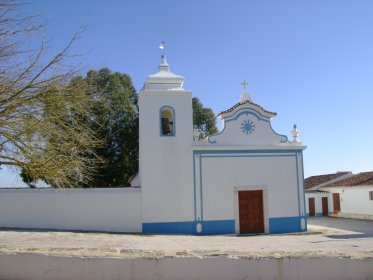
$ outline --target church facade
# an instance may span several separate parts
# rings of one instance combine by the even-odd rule
[[[277,114],[266,110],[253,102],[245,89],[240,98],[240,102],[218,115],[222,120],[222,130],[218,133],[199,140],[193,128],[192,92],[183,88],[184,78],[171,72],[164,55],[157,73],[148,77],[144,87],[139,94],[139,112],[140,120],[139,141],[140,145],[139,164],[139,173],[131,180],[131,185],[141,187],[141,210],[142,216],[141,227],[143,233],[212,234],[250,234],[299,232],[307,230],[303,178],[303,151],[305,147],[297,139],[298,129],[293,129],[294,141],[289,141],[287,136],[276,133],[271,126],[271,119]]]
[[[276,133],[271,126],[271,120],[276,114],[266,110],[252,101],[248,93],[243,92],[238,103],[219,114],[223,124],[220,132],[200,140],[193,127],[192,92],[183,88],[184,78],[171,72],[165,58],[162,57],[158,72],[148,77],[144,87],[139,94],[139,141],[140,145],[139,162],[139,172],[131,181],[132,188],[55,189],[51,188],[35,189],[0,189],[0,228],[22,228],[95,231],[207,235],[214,234],[248,234],[285,233],[307,231],[307,225],[304,190],[303,183],[303,151],[305,147],[298,140],[298,132],[295,126],[292,132],[294,140],[289,141],[286,136]]]

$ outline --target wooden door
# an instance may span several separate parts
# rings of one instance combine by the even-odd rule
[[[322,210],[323,216],[328,216],[329,212],[328,205],[328,197],[322,197]]]
[[[315,216],[315,198],[311,197],[308,198],[309,210],[309,216],[312,217],[310,216]]]
[[[339,193],[333,193],[333,213],[335,214],[339,213],[341,209],[340,206],[340,198]]]
[[[263,200],[263,190],[256,190],[252,191],[238,191],[239,205],[239,218],[240,232],[241,234],[264,233],[264,223]]]

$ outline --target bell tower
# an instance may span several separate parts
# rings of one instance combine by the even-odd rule
[[[193,195],[192,145],[193,133],[192,92],[183,88],[184,78],[171,72],[165,56],[162,54],[157,73],[148,76],[144,87],[139,94],[139,173],[141,182],[143,202],[143,232],[162,232],[160,224],[169,222],[182,221],[190,221],[193,217],[193,211],[190,201]]]

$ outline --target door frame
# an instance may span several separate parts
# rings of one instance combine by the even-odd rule
[[[264,230],[264,233],[269,233],[269,228],[268,207],[268,190],[267,186],[263,185],[264,186],[235,186],[234,189],[234,207],[235,229],[235,234],[240,235],[239,211],[239,201],[238,192],[241,191],[251,191],[260,190],[262,191],[263,207]]]

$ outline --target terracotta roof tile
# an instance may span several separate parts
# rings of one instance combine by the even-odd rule
[[[219,112],[217,116],[219,116],[223,114],[229,113],[231,112],[239,106],[245,104],[251,104],[258,107],[264,111],[265,112],[270,114],[277,115],[277,113],[265,110],[264,108],[257,104],[249,101],[245,101],[244,103],[240,103],[240,102],[234,105],[234,106],[227,110]]]
[[[337,173],[321,175],[313,176],[306,178],[304,182],[305,182],[305,189],[309,189],[311,188],[327,182],[333,180],[337,178],[346,175],[347,173],[351,173],[348,171],[344,172],[337,172]]]
[[[362,172],[353,176],[347,178],[340,181],[322,186],[322,188],[327,187],[331,187],[350,186],[373,186],[373,171],[369,172]]]

